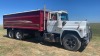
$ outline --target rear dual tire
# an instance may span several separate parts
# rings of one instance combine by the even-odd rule
[[[23,39],[23,32],[19,30],[17,30],[15,34],[16,39],[21,40]]]
[[[10,38],[15,38],[15,34],[14,30],[9,30],[11,29],[7,30],[7,36]]]
[[[7,36],[10,38],[15,38],[19,40],[21,40],[25,37],[23,37],[23,32],[20,30],[13,30],[7,29]]]

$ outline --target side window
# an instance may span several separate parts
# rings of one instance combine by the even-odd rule
[[[51,19],[49,20],[57,20],[57,14],[51,14]]]

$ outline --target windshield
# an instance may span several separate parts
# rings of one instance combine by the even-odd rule
[[[62,13],[61,16],[61,20],[63,21],[67,21],[68,19],[68,14],[64,13]]]

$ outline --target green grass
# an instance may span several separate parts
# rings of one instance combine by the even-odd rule
[[[96,41],[100,41],[100,23],[92,23],[90,24],[92,31],[93,39],[92,40]]]
[[[92,29],[93,35],[94,36],[100,36],[100,23],[91,23],[90,25]]]
[[[45,45],[38,43],[31,42],[23,41],[12,39],[5,37],[2,36],[6,35],[6,30],[3,29],[1,25],[0,28],[0,56],[100,56],[100,23],[92,23],[91,26],[93,34],[93,38],[92,39],[84,51],[80,53],[81,52],[74,52],[63,49],[63,48],[64,47],[60,48],[49,43],[47,43],[51,45]],[[58,46],[60,46],[59,44]]]

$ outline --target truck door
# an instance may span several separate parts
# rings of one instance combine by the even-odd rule
[[[47,22],[47,31],[50,33],[59,33],[60,30],[58,29],[57,24],[57,14],[55,13],[56,14],[51,14],[51,19],[48,19]]]

